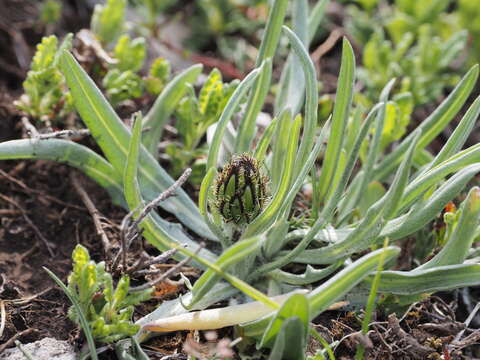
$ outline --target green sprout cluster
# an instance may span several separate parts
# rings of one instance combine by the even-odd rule
[[[106,271],[104,262],[96,263],[90,259],[87,249],[78,244],[72,254],[73,270],[68,279],[68,289],[78,300],[82,311],[88,322],[95,340],[105,343],[111,343],[126,337],[135,335],[140,327],[132,322],[132,318],[135,305],[147,300],[151,297],[152,289],[133,293],[129,291],[130,278],[125,275],[120,278],[115,288],[111,274]],[[80,325],[79,316],[76,309],[73,305],[69,311],[69,317]]]
[[[105,5],[98,4],[95,6],[90,25],[91,29],[96,35],[103,45],[107,45],[117,40],[124,30],[125,22],[125,17],[127,2],[126,0],[107,0]]]
[[[371,106],[389,80],[393,78],[399,79],[399,83],[394,91],[396,95],[412,94],[413,107],[435,101],[448,88],[452,88],[459,78],[458,73],[451,69],[462,65],[458,62],[467,42],[467,32],[459,29],[458,22],[444,11],[450,1],[428,1],[422,2],[406,0],[386,4],[380,1],[360,2],[360,7],[354,6],[349,7],[351,17],[346,26],[357,41],[364,45],[363,58],[363,67],[359,69],[359,79],[365,84],[365,92],[357,99],[364,105]]]
[[[170,144],[166,149],[166,154],[170,156],[172,163],[172,176],[179,176],[185,167],[192,166],[193,170],[192,183],[199,184],[205,174],[205,166],[206,148],[199,148],[199,145],[208,128],[217,122],[227,103],[234,91],[238,85],[239,81],[235,80],[229,83],[223,82],[222,75],[218,69],[213,69],[210,73],[196,96],[193,86],[189,86],[187,94],[181,99],[175,112],[176,118],[176,126],[182,141],[182,145]],[[190,163],[195,159],[193,164]]]
[[[36,52],[32,60],[31,66],[26,79],[23,84],[24,93],[15,104],[20,109],[33,118],[50,124],[54,122],[67,112],[71,110],[71,100],[70,95],[66,88],[65,80],[58,68],[58,58],[60,53],[71,48],[71,36],[67,36],[59,48],[57,37],[53,35],[43,38],[41,42],[37,45]]]
[[[41,22],[46,25],[54,24],[58,22],[61,16],[62,8],[62,3],[57,0],[47,0],[42,3],[40,9],[40,15],[39,17]]]

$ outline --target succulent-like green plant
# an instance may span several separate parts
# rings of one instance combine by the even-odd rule
[[[436,101],[446,89],[452,88],[459,79],[458,69],[462,66],[461,55],[465,50],[468,35],[467,31],[461,30],[457,15],[445,13],[450,0],[419,2],[408,0],[400,0],[389,3],[382,1],[356,1],[360,6],[352,5],[347,9],[351,13],[346,25],[353,37],[364,46],[362,58],[362,66],[358,72],[358,78],[366,88],[363,92],[355,95],[357,102],[368,108],[377,101],[381,91],[392,78],[397,78],[398,82],[393,91],[392,100],[402,99],[397,105],[397,119],[393,122],[399,124],[399,135],[404,132],[415,107]]]
[[[32,60],[31,67],[23,84],[25,93],[14,104],[20,109],[36,120],[51,123],[60,118],[71,109],[71,100],[69,92],[66,91],[66,85],[63,77],[58,68],[59,55],[63,50],[67,50],[71,48],[72,35],[68,35],[59,47],[57,36],[51,35],[42,39],[41,43],[37,45],[36,52]]]
[[[127,0],[107,0],[105,5],[96,4],[91,20],[91,29],[101,43],[105,46],[115,41],[120,36],[124,29],[125,16],[127,3]]]
[[[40,20],[43,24],[48,25],[54,24],[60,19],[62,8],[62,3],[56,0],[46,0],[41,3],[40,8]]]
[[[397,77],[401,80],[400,88],[397,93],[411,93],[413,97],[413,105],[419,105],[434,101],[441,95],[445,88],[457,82],[459,77],[449,69],[450,64],[459,57],[466,43],[467,35],[465,31],[458,32],[446,39],[435,36],[431,26],[425,25],[420,28],[416,37],[411,33],[405,33],[397,44],[387,40],[382,30],[378,30],[365,45],[363,56],[363,67],[359,73],[359,79],[365,83],[366,91],[364,95],[369,99],[376,99],[383,88],[391,78]]]
[[[227,103],[237,86],[239,81],[235,80],[229,83],[224,83],[219,69],[213,69],[210,73],[199,91],[197,96],[192,86],[189,86],[189,90],[186,95],[179,103],[175,113],[176,117],[176,127],[181,137],[182,143],[181,147],[174,143],[167,146],[166,153],[170,156],[172,164],[171,172],[173,176],[179,176],[185,167],[189,166],[193,166],[193,175],[191,181],[195,184],[199,184],[206,172],[204,159],[207,154],[207,150],[203,147],[199,147],[200,142],[209,127],[217,122]],[[196,160],[191,164],[194,159]]]
[[[478,62],[480,58],[480,43],[479,39],[480,35],[480,10],[476,1],[472,0],[459,0],[457,3],[458,20],[460,24],[463,28],[467,29],[470,35],[470,39],[472,47],[472,51],[470,51],[470,61],[474,63]]]
[[[136,72],[140,70],[143,66],[146,55],[146,48],[145,39],[141,37],[132,40],[129,35],[123,34],[118,40],[115,46],[114,51],[114,57],[117,61],[114,67],[122,71],[126,71],[131,70],[132,72]]]
[[[272,6],[255,68],[242,80],[228,100],[216,124],[206,160],[207,172],[200,189],[198,208],[182,189],[160,205],[198,235],[195,239],[190,238],[179,225],[169,223],[156,212],[149,213],[140,223],[145,238],[161,251],[178,247],[177,258],[193,257],[192,264],[205,271],[182,298],[165,303],[138,323],[143,325],[193,309],[203,309],[223,299],[248,296],[272,308],[271,314],[243,326],[245,336],[257,337],[259,346],[275,347],[277,336],[285,336],[303,325],[307,335],[308,323],[335,302],[351,292],[361,295],[374,280],[373,273],[380,263],[385,264],[378,281],[378,291],[386,294],[423,296],[435,291],[480,284],[480,264],[469,252],[473,239],[478,235],[480,199],[476,188],[470,190],[459,221],[443,249],[429,261],[409,271],[388,271],[400,250],[397,246],[379,247],[387,237],[390,243],[415,235],[430,224],[449,201],[457,197],[480,170],[480,144],[462,149],[480,113],[480,98],[474,100],[439,153],[433,154],[426,148],[457,115],[471,94],[478,78],[478,66],[472,67],[441,104],[415,130],[390,147],[381,148],[390,94],[395,83],[390,82],[383,88],[377,103],[366,112],[360,108],[353,109],[355,116],[351,119],[356,65],[353,50],[348,40],[344,39],[337,93],[331,119],[320,128],[317,121],[318,97],[315,68],[306,49],[327,1],[318,2],[310,11],[307,1],[295,1],[293,31],[283,25],[288,6],[288,0],[275,0]],[[15,140],[0,144],[0,159],[41,158],[61,161],[81,169],[109,191],[116,202],[131,210],[136,219],[143,205],[174,182],[156,160],[158,143],[167,120],[200,72],[201,67],[191,67],[175,77],[164,89],[144,119],[137,119],[132,130],[127,128],[70,53],[64,51],[60,56],[60,66],[72,93],[76,108],[103,152],[104,158],[82,145],[63,140]],[[239,236],[232,234],[213,207],[208,208],[219,168],[225,165],[220,149],[229,147],[234,157],[247,152],[264,166],[270,178],[271,196],[255,217],[241,227]],[[282,34],[288,41],[292,50],[281,81],[273,120],[263,132],[258,131],[256,120],[271,87],[272,59]],[[295,208],[297,195],[306,185],[313,189],[311,199],[301,229],[290,227],[291,210]],[[312,289],[283,309],[271,296],[288,292],[294,289]],[[222,251],[201,248],[198,253],[200,237],[222,244]],[[226,132],[231,125],[237,134],[234,144],[227,142]],[[361,164],[356,164],[366,140],[367,144]],[[238,313],[237,324],[245,321],[245,314]],[[237,113],[240,119],[236,128],[232,119]],[[240,115],[237,109],[246,99],[244,110]],[[373,191],[380,184],[385,191]],[[137,339],[144,339],[144,332],[140,332]],[[203,318],[200,312],[195,318],[199,321]],[[286,351],[277,347],[276,354]],[[287,320],[296,316],[301,320]],[[231,211],[226,216],[238,215]]]
[[[171,75],[171,68],[170,64],[166,59],[162,58],[158,58],[154,60],[151,66],[147,77],[144,78],[145,88],[149,93],[156,96],[159,95],[166,85]]]
[[[102,83],[106,90],[108,96],[114,106],[123,101],[140,97],[143,93],[143,83],[141,77],[129,70],[122,72],[117,69],[111,69],[106,75],[103,80]]]
[[[213,195],[213,205],[226,223],[233,223],[236,225],[244,225],[253,221],[261,212],[265,206],[267,201],[267,188],[268,180],[267,176],[262,175],[260,167],[256,159],[247,154],[243,154],[238,156],[236,155],[224,166],[222,170],[215,179]]]
[[[113,51],[113,58],[115,62],[109,66],[109,69],[102,81],[104,87],[110,101],[115,105],[123,101],[138,98],[143,95],[146,81],[137,72],[142,69],[144,65],[146,54],[146,48],[145,39],[141,37],[132,40],[129,35],[123,34],[118,40]],[[148,79],[150,84],[149,89],[156,91],[167,79],[163,78],[169,74],[159,71],[159,61],[153,63]],[[156,85],[157,89],[152,89],[152,84]],[[157,74],[162,76],[162,78],[156,78]],[[161,68],[165,67],[164,64]]]
[[[81,307],[72,306],[69,310],[69,318],[80,325],[80,311],[87,321],[92,335],[95,340],[106,343],[110,343],[126,337],[135,335],[140,328],[132,322],[134,306],[149,299],[152,293],[152,288],[135,293],[129,292],[129,276],[123,275],[114,288],[111,274],[106,271],[104,262],[96,263],[90,259],[87,249],[78,244],[72,253],[73,269],[68,278],[68,292]]]

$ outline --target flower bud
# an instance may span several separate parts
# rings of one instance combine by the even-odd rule
[[[242,225],[247,224],[254,220],[260,213],[263,210],[266,200],[267,177],[262,175],[257,160],[246,153],[241,155],[234,155],[230,161],[217,176],[214,186],[214,194],[215,200],[213,204],[223,218],[225,222],[232,222],[237,225]]]

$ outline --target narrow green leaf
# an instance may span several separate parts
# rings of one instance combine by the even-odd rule
[[[292,125],[292,114],[290,110],[286,109],[279,114],[278,117],[279,124],[275,132],[274,141],[272,152],[271,167],[271,183],[272,191],[276,191],[281,181],[282,172],[284,165],[284,160],[286,156],[289,139],[290,129]]]
[[[427,168],[422,171],[423,173],[438,165],[461,150],[474,127],[477,120],[480,114],[480,98],[479,96],[469,108],[454,131],[433,161],[429,164]]]
[[[283,68],[279,85],[279,89],[275,101],[275,115],[282,110],[289,108],[295,114],[300,111],[304,96],[305,90],[305,79],[299,57],[294,54],[292,49]],[[307,22],[304,20],[308,18],[309,5],[307,0],[300,0],[293,3],[292,15],[293,31],[300,40],[304,47],[308,49],[308,29]]]
[[[298,116],[293,123],[290,135],[286,157],[284,160],[284,164],[282,178],[277,189],[270,202],[255,220],[249,224],[244,232],[243,237],[246,238],[254,236],[266,230],[274,222],[280,211],[284,203],[285,197],[288,191],[294,166],[295,152],[297,145],[300,132],[301,122],[301,117]]]
[[[284,359],[282,360],[292,359],[301,360],[305,359],[305,348],[306,344],[304,339],[305,335],[302,322],[298,317],[294,316],[287,319],[282,323],[282,326],[275,340],[275,342],[268,359],[271,360]]]
[[[254,138],[257,118],[264,104],[265,99],[270,89],[272,72],[272,62],[271,58],[267,58],[262,66],[264,70],[263,69],[257,79],[249,98],[249,103],[246,109],[246,112],[240,124],[236,139],[235,150],[236,154],[247,152],[249,151],[251,143]]]
[[[294,182],[290,188],[284,202],[284,207],[281,211],[287,211],[287,208],[290,207],[293,202],[295,197],[302,186],[307,175],[314,167],[315,162],[318,158],[324,146],[328,134],[330,122],[328,120],[323,127],[318,138],[314,148],[310,153],[308,157],[302,167],[300,173],[296,177]]]
[[[239,104],[258,76],[264,71],[266,71],[266,66],[264,62],[260,68],[254,70],[247,75],[237,87],[227,103],[219,119],[208,155],[207,164],[207,170],[213,167],[216,168],[218,159],[218,155],[227,125],[237,109]]]
[[[269,13],[269,15],[259,50],[256,61],[256,67],[258,67],[267,59],[273,57],[277,48],[278,43],[287,8],[288,8],[288,0],[274,0],[272,7]]]
[[[268,72],[260,76],[253,85],[252,90],[247,103],[246,110],[246,115],[241,123],[236,145],[234,150],[238,153],[247,152],[254,135],[256,118],[265,100],[269,87],[271,76],[271,67]],[[283,23],[288,5],[288,0],[275,0],[272,5],[256,60],[255,67],[264,67],[266,61],[273,58],[278,44]]]
[[[298,37],[291,30],[284,26],[283,30],[289,39],[290,43],[295,54],[299,59],[306,81],[305,119],[303,133],[302,141],[298,150],[297,161],[294,174],[298,174],[310,153],[314,142],[315,130],[317,126],[318,104],[318,99],[316,75],[314,65],[302,43]]]
[[[443,180],[447,176],[462,169],[468,165],[480,162],[480,144],[476,144],[467,149],[457,153],[446,160],[413,180],[407,187],[402,200],[401,211],[406,209],[422,196],[423,193]]]
[[[137,113],[132,131],[132,135],[130,141],[127,159],[123,175],[124,192],[126,199],[131,211],[137,210],[137,218],[138,212],[142,209],[136,209],[137,205],[142,203],[141,195],[139,190],[140,186],[137,178],[138,170],[138,164],[141,142],[142,121],[142,117],[140,113]]]
[[[238,242],[226,249],[218,259],[215,265],[223,271],[227,270],[258,250],[261,244],[260,238],[256,237],[246,239]],[[208,269],[196,282],[192,290],[193,296],[191,301],[188,305],[189,308],[193,306],[197,302],[221,279],[221,276],[212,269]]]
[[[355,60],[353,50],[348,40],[344,38],[343,43],[342,58],[337,90],[337,96],[335,102],[332,119],[332,129],[327,146],[319,182],[319,198],[326,201],[330,196],[330,185],[335,171],[336,171],[345,133],[345,130],[351,106],[355,76]]]
[[[87,341],[88,346],[92,360],[98,360],[95,344],[89,324],[82,310],[82,308],[77,298],[76,297],[55,274],[45,267],[42,267],[62,290],[69,299],[72,304],[75,308],[77,314],[83,331]]]
[[[88,148],[84,146],[71,141],[56,139],[47,139],[43,140],[29,139],[24,139],[20,140],[14,140],[0,143],[0,160],[29,159],[50,160],[67,164],[80,170],[91,178],[108,191],[115,204],[125,206],[125,201],[123,195],[121,180],[121,175],[103,158]]]
[[[427,199],[420,201],[414,205],[408,213],[392,220],[388,222],[383,230],[381,235],[394,240],[410,235],[422,228],[431,221],[439,214],[449,201],[453,200],[465,187],[468,183],[480,170],[480,164],[473,164],[461,170],[449,179]]]
[[[375,308],[379,282],[381,278],[381,273],[383,269],[385,259],[382,255],[379,261],[375,275],[372,282],[366,306],[365,313],[364,317],[362,321],[362,334],[367,335],[370,324],[372,317],[373,312]],[[360,360],[364,359],[365,346],[361,343],[357,345],[357,350],[354,358]],[[386,239],[384,243],[384,248],[387,248],[388,242]],[[384,256],[385,252],[382,253]]]
[[[480,224],[480,188],[474,187],[469,192],[460,209],[461,213],[460,218],[446,244],[439,253],[434,256],[431,260],[415,269],[415,271],[427,269],[440,266],[462,264],[466,258],[475,238],[476,232]]]
[[[311,312],[311,320],[328,308],[333,303],[339,299],[365,278],[368,274],[373,272],[382,258],[385,263],[397,256],[401,252],[398,247],[391,246],[377,250],[360,258],[348,266],[307,295],[309,301]],[[382,292],[381,285],[379,291]]]
[[[75,105],[80,115],[104,153],[108,160],[118,172],[123,172],[128,151],[127,146],[131,140],[129,131],[117,115],[95,84],[76,61],[70,53],[64,52],[60,59],[60,67],[71,90]],[[175,182],[169,175],[147,151],[141,148],[140,155],[139,180],[141,184],[141,188],[147,199],[151,200]],[[160,204],[164,209],[176,215],[180,221],[197,233],[208,238],[214,238],[199,213],[194,203],[181,188],[177,196],[170,198]]]
[[[307,285],[318,281],[330,275],[341,266],[342,266],[345,261],[341,260],[326,267],[318,270],[309,265],[307,265],[305,272],[302,274],[292,274],[278,269],[272,271],[267,275],[271,278],[284,283],[294,285]]]
[[[403,160],[391,185],[390,188],[385,197],[385,201],[387,204],[383,213],[384,219],[389,220],[394,217],[401,203],[405,189],[408,183],[411,166],[415,149],[421,136],[421,130],[416,130],[412,135],[412,140]]]
[[[367,158],[360,171],[352,183],[353,184],[359,184],[355,187],[351,187],[347,193],[342,204],[340,204],[340,217],[343,218],[349,214],[359,202],[361,198],[365,193],[366,188],[371,179],[371,174],[380,152],[381,139],[385,123],[386,111],[388,98],[395,81],[391,80],[382,91],[380,98],[380,100],[383,104],[377,113],[377,116],[375,124],[375,131],[367,153]]]
[[[425,293],[431,293],[439,291],[445,291],[460,288],[480,285],[480,264],[462,264],[458,265],[453,265],[437,267],[430,269],[406,272],[398,271],[382,271],[381,280],[379,286],[379,292],[401,295],[409,295]],[[370,284],[374,276],[370,275],[366,280],[366,284]]]
[[[186,93],[189,85],[194,83],[198,76],[201,72],[203,67],[201,64],[196,64],[183,71],[172,79],[163,90],[161,94],[158,96],[150,110],[144,118],[144,127],[150,129],[143,134],[143,143],[147,150],[156,158],[158,153],[158,144],[161,140],[164,127],[170,116]]]
[[[270,146],[272,138],[275,132],[279,122],[277,118],[274,118],[267,127],[264,131],[258,143],[253,157],[261,164],[264,162],[269,145]]]
[[[280,331],[285,321],[294,316],[299,318],[303,327],[303,333],[305,336],[308,332],[310,318],[309,311],[309,304],[305,295],[303,294],[295,294],[290,297],[287,300],[276,313],[265,331],[260,342],[257,347],[258,348],[268,347],[272,345],[275,338]]]
[[[455,116],[459,111],[469,96],[478,79],[479,69],[478,65],[474,65],[450,94],[431,115],[420,124],[418,128],[422,131],[422,136],[417,147],[417,151],[422,149],[430,143],[445,127]],[[405,152],[407,145],[407,141],[411,139],[412,135],[408,135],[394,151],[385,157],[375,168],[372,180],[382,180],[392,172],[397,166]]]
[[[319,0],[315,5],[311,11],[310,14],[311,14],[309,18],[308,19],[308,32],[309,42],[311,42],[315,34],[315,33],[323,18],[328,4],[329,4],[330,0]]]
[[[329,222],[334,211],[337,206],[350,178],[358,158],[361,146],[369,131],[376,114],[385,105],[381,103],[372,108],[372,109],[363,123],[361,128],[356,138],[351,151],[348,155],[348,160],[344,167],[343,173],[342,173],[337,185],[334,186],[335,190],[330,198],[327,202],[320,216],[324,221]]]

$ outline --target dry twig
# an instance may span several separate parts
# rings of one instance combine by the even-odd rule
[[[345,33],[343,29],[341,28],[335,28],[329,35],[327,39],[315,49],[315,50],[311,55],[312,60],[315,64],[316,63],[327,53],[334,47],[337,42]]]
[[[120,231],[121,247],[114,260],[112,268],[116,270],[120,256],[122,260],[123,270],[125,273],[127,270],[127,252],[131,245],[141,234],[138,230],[138,226],[145,218],[158,204],[175,195],[175,191],[185,183],[191,173],[191,169],[187,168],[181,176],[167,189],[156,198],[149,203],[140,211],[140,209],[135,209],[125,216],[122,222]],[[139,217],[132,221],[132,219],[137,216]]]
[[[71,129],[67,130],[63,130],[52,132],[46,133],[42,133],[38,134],[37,138],[41,140],[44,140],[54,138],[69,138],[80,137],[85,136],[90,134],[90,130],[88,129],[80,129],[76,130]]]
[[[167,271],[157,278],[139,286],[130,288],[130,291],[140,291],[145,290],[161,282],[180,271],[180,270],[183,266],[188,264],[192,259],[192,257],[191,256],[184,259],[179,262],[173,267]],[[195,255],[206,245],[202,242],[199,247],[195,250]]]
[[[459,343],[465,331],[468,327],[475,316],[480,309],[480,302],[476,304],[476,305],[472,312],[471,312],[467,318],[464,323],[464,328],[460,331],[458,333],[452,342],[452,344]]]
[[[22,123],[26,131],[28,136],[32,138],[37,138],[39,135],[39,133],[35,126],[32,124],[26,116],[25,116],[21,118]]]
[[[97,235],[99,235],[102,241],[103,246],[105,255],[108,255],[111,247],[109,239],[106,233],[104,228],[104,224],[107,220],[100,212],[95,206],[88,194],[83,187],[78,179],[72,174],[70,177],[73,186],[88,210],[93,220]]]
[[[0,354],[11,345],[18,339],[23,336],[27,335],[37,330],[33,328],[29,328],[27,329],[17,333],[3,344],[1,345],[0,346]]]

